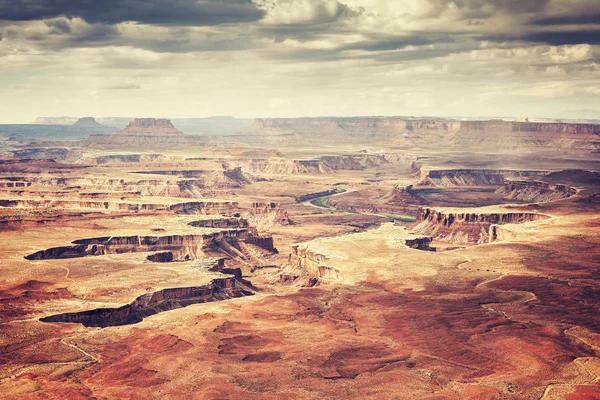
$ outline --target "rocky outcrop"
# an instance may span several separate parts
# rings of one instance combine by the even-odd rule
[[[333,280],[337,278],[340,271],[327,265],[329,258],[325,255],[313,252],[300,245],[292,245],[292,251],[289,256],[289,263],[300,270],[314,277],[326,280]]]
[[[174,127],[170,120],[166,119],[144,118],[137,118],[132,121],[122,130],[114,133],[114,135],[137,136],[183,136],[183,133]]]
[[[256,227],[259,229],[264,230],[277,225],[289,225],[290,223],[289,217],[287,211],[284,210],[279,203],[270,202],[270,203],[255,202],[249,210],[243,212],[242,215],[245,219],[249,221],[251,225]]]
[[[127,305],[117,308],[101,308],[87,311],[54,315],[39,319],[46,322],[79,323],[87,327],[105,327],[132,324],[140,322],[147,317],[162,312],[184,307],[195,304],[219,301],[253,295],[253,291],[234,277],[215,278],[209,285],[165,289],[140,296]]]
[[[419,205],[423,203],[423,199],[413,192],[413,188],[412,184],[407,186],[397,186],[395,187],[383,197],[383,199],[386,205],[396,206],[415,205]]]
[[[73,241],[73,246],[67,246],[51,248],[28,255],[24,259],[31,260],[63,259],[110,254],[117,254],[143,252],[173,251],[179,255],[173,259],[192,259],[203,258],[206,253],[214,252],[221,244],[238,248],[240,243],[252,244],[270,252],[276,252],[271,236],[259,236],[255,228],[250,227],[241,229],[229,229],[203,234],[155,236],[110,236],[77,240]]]
[[[421,174],[418,182],[416,186],[425,187],[472,187],[499,186],[503,184],[505,179],[514,179],[543,176],[548,175],[550,171],[501,170],[483,169],[445,169],[433,170],[421,169]]]
[[[545,182],[535,181],[506,181],[503,186],[502,186],[495,191],[496,194],[512,199],[530,202],[549,202],[568,198],[577,194],[577,189],[565,185],[557,184],[550,184]]]
[[[498,238],[496,226],[504,224],[518,224],[528,222],[548,219],[549,217],[542,214],[522,212],[485,213],[442,211],[421,207],[418,212],[417,219],[417,224],[412,230],[412,232],[432,236],[437,240],[461,244],[479,244],[493,242]]]

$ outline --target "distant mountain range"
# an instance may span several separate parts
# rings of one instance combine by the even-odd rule
[[[231,134],[246,130],[251,126],[254,120],[250,119],[237,118],[229,116],[214,116],[205,118],[172,118],[170,119],[175,127],[186,134]],[[115,131],[124,129],[134,118],[124,117],[100,117],[94,119],[100,124],[107,127],[111,127]],[[38,125],[74,125],[79,119],[75,117],[65,116],[63,117],[38,117],[34,123]]]
[[[560,119],[581,120],[596,120],[596,121],[600,120],[600,110],[586,109],[580,109],[578,110],[566,110],[559,113],[556,118]]]

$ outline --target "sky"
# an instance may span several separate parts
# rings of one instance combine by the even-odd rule
[[[417,116],[503,116],[556,117],[566,110],[588,110],[589,118],[600,118],[600,84],[600,0],[145,0],[0,0],[0,123],[29,123],[39,116],[205,117],[215,115],[246,117],[351,116],[384,115]]]

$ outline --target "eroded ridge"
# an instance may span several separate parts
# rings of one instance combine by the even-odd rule
[[[509,224],[518,224],[529,222],[549,219],[549,215],[527,212],[492,212],[488,213],[461,211],[436,210],[431,208],[420,207],[417,216],[417,225],[411,230],[416,233],[431,235],[437,240],[463,244],[477,244],[493,242],[498,238],[498,225]]]
[[[234,277],[216,278],[208,285],[164,289],[137,297],[134,301],[124,306],[116,308],[101,308],[80,312],[59,314],[41,318],[42,322],[80,323],[87,327],[106,327],[139,323],[145,318],[158,313],[184,307],[195,304],[226,300],[246,296],[253,295],[253,291]]]

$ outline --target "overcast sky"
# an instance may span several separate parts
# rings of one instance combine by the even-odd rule
[[[337,115],[519,116],[552,117],[564,110],[590,109],[600,110],[600,0],[159,0],[0,0],[0,123],[33,121],[37,116],[138,116],[199,117],[215,115],[278,117]]]

